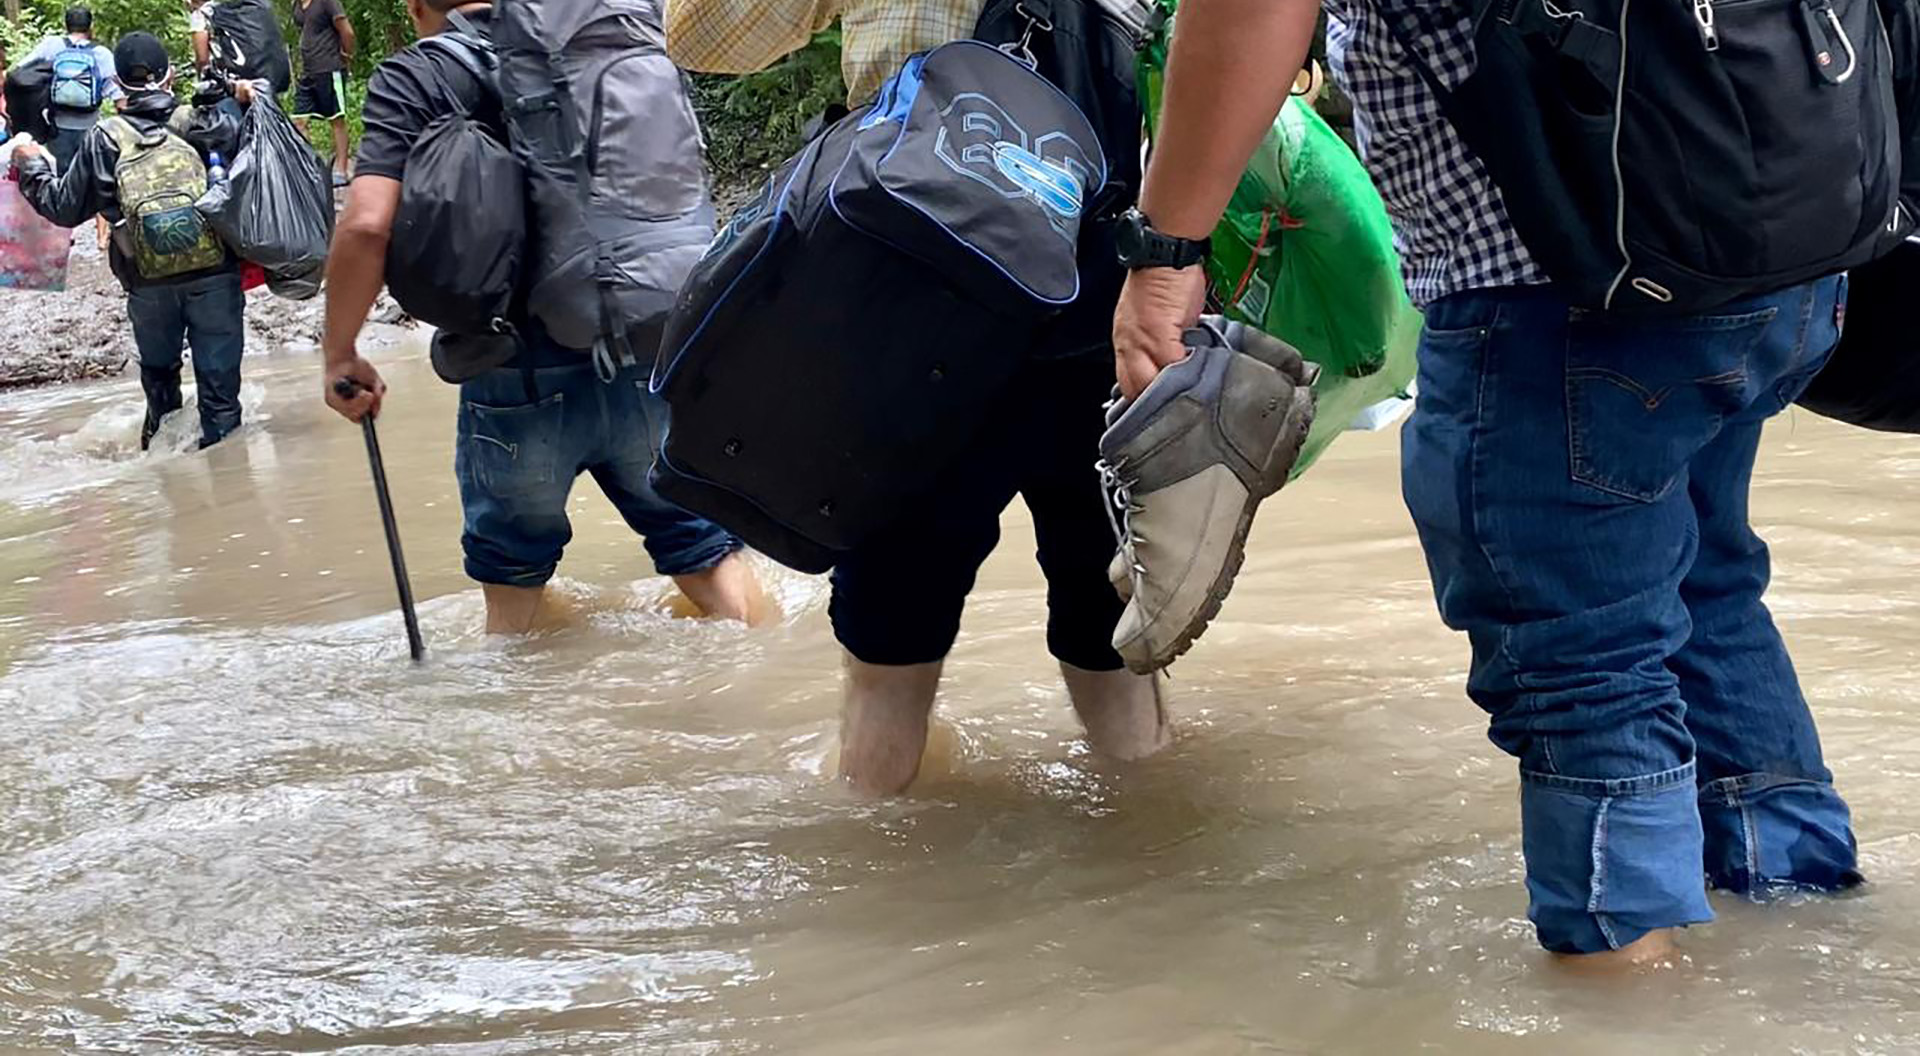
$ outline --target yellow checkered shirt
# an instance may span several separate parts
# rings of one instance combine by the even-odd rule
[[[666,0],[665,19],[669,56],[684,68],[700,72],[738,74],[759,71],[799,48],[838,18],[843,24],[843,70],[851,106],[866,102],[909,55],[953,40],[971,37],[985,0]]]

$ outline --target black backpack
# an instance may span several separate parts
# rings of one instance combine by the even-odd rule
[[[1390,28],[1439,95],[1447,116],[1498,186],[1517,234],[1564,295],[1579,307],[1644,315],[1687,315],[1857,266],[1891,249],[1912,227],[1915,219],[1900,202],[1901,148],[1888,29],[1877,0],[1478,0],[1475,13],[1476,71],[1450,90],[1438,80],[1417,44],[1441,27],[1420,24],[1428,10],[1412,4],[1393,14]]]
[[[50,60],[42,59],[16,66],[7,71],[4,82],[4,93],[11,134],[25,133],[42,142],[50,141],[56,135],[48,115],[52,77],[52,64]]]
[[[590,351],[604,378],[621,364],[651,363],[677,292],[713,236],[714,222],[699,128],[684,75],[667,57],[657,0],[499,0],[492,21],[511,148],[526,170],[530,227],[527,312],[561,346]]]
[[[213,67],[238,79],[267,81],[276,95],[286,92],[292,85],[292,68],[289,53],[281,31],[279,16],[270,0],[221,0],[209,8],[209,41]]]
[[[1105,150],[1108,166],[1108,186],[1088,203],[1080,251],[1081,297],[1043,328],[1036,342],[1036,355],[1055,356],[1110,349],[1114,313],[1127,272],[1119,262],[1114,236],[1121,215],[1136,202],[1141,179],[1143,113],[1138,94],[1138,49],[1144,37],[1149,7],[1131,0],[987,0],[976,28],[975,39],[1001,46],[1031,60],[1038,73],[1062,90],[1085,114]]]
[[[773,559],[803,571],[821,573],[891,520],[963,450],[1032,349],[1039,329],[1084,293],[1077,263],[1086,208],[1108,184],[1106,157],[1089,119],[1060,90],[994,46],[960,41],[912,58],[873,103],[841,119],[781,168],[720,234],[691,276],[670,319],[653,383],[671,405],[674,420],[653,476],[666,499],[718,522]]]
[[[436,343],[434,365],[445,380],[458,383],[503,363],[517,351],[513,336],[527,228],[525,170],[505,144],[505,129],[492,127],[464,109],[434,121],[410,150],[386,260],[387,285],[396,302],[411,316],[461,340]],[[422,40],[417,47],[447,55],[479,83],[483,92],[497,93],[495,52],[491,43],[456,12],[451,30]]]
[[[1894,64],[1894,82],[1896,101],[1902,132],[1902,192],[1909,214],[1920,218],[1920,0],[1882,0]]]

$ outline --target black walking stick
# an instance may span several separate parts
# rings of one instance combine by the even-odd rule
[[[424,646],[418,622],[410,580],[406,567],[373,415],[369,413],[361,420],[370,466],[408,640],[410,655],[415,663],[421,662],[424,655]],[[361,386],[350,378],[341,378],[334,383],[334,392],[344,399],[351,399],[361,391]]]

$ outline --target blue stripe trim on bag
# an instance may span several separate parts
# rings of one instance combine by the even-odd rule
[[[824,136],[815,139],[796,162],[772,206],[774,230],[767,238],[751,260],[739,271],[723,293],[716,299],[708,312],[663,368],[658,367],[649,375],[648,386],[650,393],[659,394],[678,368],[688,349],[695,345],[716,316],[727,303],[740,283],[756,270],[761,260],[775,243],[779,225],[789,222],[787,204],[794,183],[802,172],[810,168],[810,155],[816,154],[825,140]],[[721,233],[725,232],[744,218],[736,216]]]
[[[871,112],[858,125],[861,132],[889,121],[904,123],[911,111],[923,83],[922,71],[927,55],[919,54],[909,59],[900,72],[890,79],[883,88]]]

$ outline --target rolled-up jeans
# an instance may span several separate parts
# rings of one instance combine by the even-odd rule
[[[1403,438],[1404,493],[1422,539],[1443,618],[1471,639],[1470,697],[1491,715],[1491,740],[1519,760],[1529,909],[1542,945],[1557,952],[1592,953],[1622,947],[1657,929],[1710,921],[1708,885],[1756,896],[1781,889],[1835,890],[1858,882],[1855,842],[1787,650],[1762,599],[1770,574],[1768,549],[1749,525],[1748,498],[1762,425],[1798,396],[1838,342],[1846,280],[1834,277],[1690,318],[1632,321],[1573,309],[1548,286],[1459,293],[1430,306],[1420,357],[1418,404]]]
[[[550,581],[573,534],[566,504],[577,476],[588,472],[628,525],[639,534],[660,575],[685,576],[710,570],[744,546],[731,532],[664,501],[652,488],[648,475],[668,427],[668,408],[662,398],[650,392],[645,368],[624,367],[612,381],[602,381],[584,356],[574,365],[495,369],[462,384],[454,461],[464,510],[463,544],[466,573],[478,583],[537,588]]]

